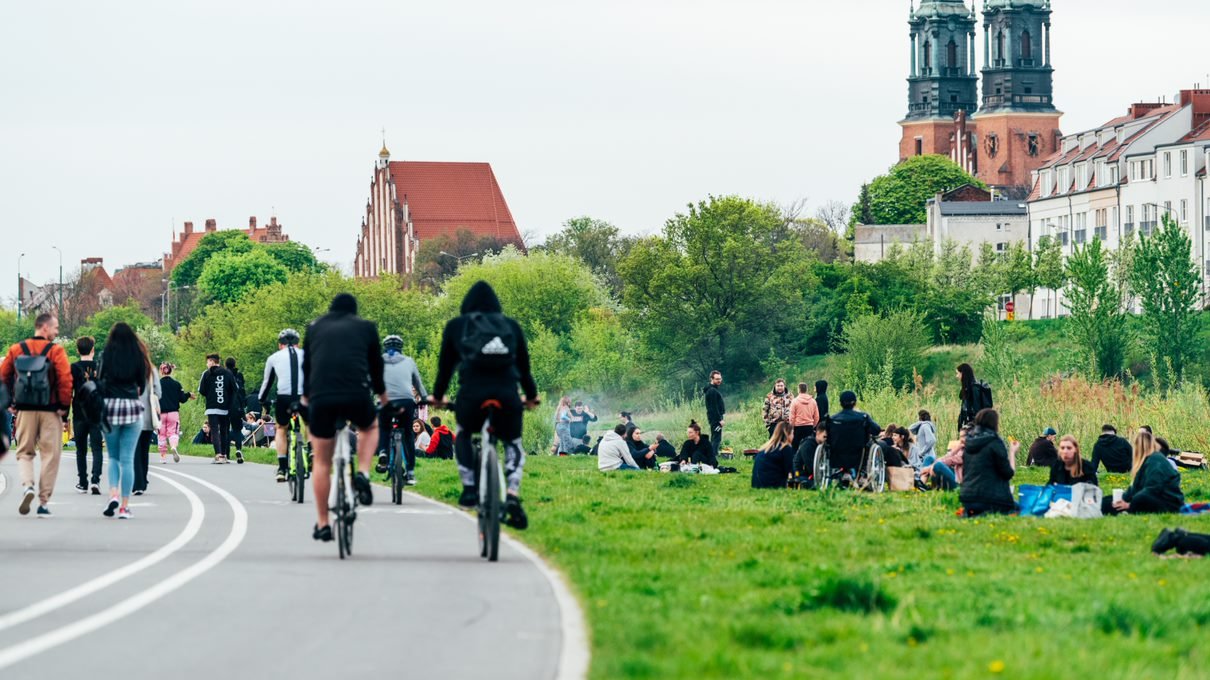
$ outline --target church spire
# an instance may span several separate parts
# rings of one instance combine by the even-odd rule
[[[931,119],[952,119],[961,110],[969,115],[977,109],[977,80],[974,63],[975,20],[965,0],[921,0],[919,6],[913,10],[909,21],[911,50],[910,57],[908,120]]]

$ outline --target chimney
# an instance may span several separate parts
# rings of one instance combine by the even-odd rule
[[[257,225],[257,220],[255,216],[250,216],[249,221],[249,230],[252,231],[256,229]]]
[[[1161,103],[1151,103],[1142,102],[1131,105],[1129,113],[1131,118],[1136,120],[1145,116],[1157,109],[1164,107],[1165,105]]]
[[[206,220],[205,225],[205,232],[213,232],[217,231],[216,220],[212,218]]]
[[[193,233],[193,223],[190,221],[186,221],[184,224],[184,233],[187,235]]]

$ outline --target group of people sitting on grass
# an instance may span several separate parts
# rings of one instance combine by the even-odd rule
[[[699,425],[693,420],[687,428],[686,439],[679,453],[662,433],[655,432],[651,443],[645,442],[643,430],[630,419],[628,412],[622,421],[601,437],[597,444],[598,469],[603,472],[619,470],[653,470],[659,467],[660,458],[670,459],[680,463],[707,464],[717,468],[718,464],[708,436],[702,433]]]

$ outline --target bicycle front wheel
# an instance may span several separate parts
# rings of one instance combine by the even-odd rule
[[[337,535],[338,551],[341,560],[351,553],[348,548],[346,529],[347,519],[346,496],[346,479],[347,475],[343,459],[338,459],[335,464],[334,469],[336,489],[335,509],[335,530]]]
[[[293,475],[295,486],[295,493],[294,500],[301,505],[304,501],[306,482],[306,465],[304,445],[296,432],[294,440],[294,471]]]
[[[499,467],[499,460],[493,449],[487,457],[488,461],[484,468],[485,476],[479,481],[484,487],[484,522],[483,539],[484,543],[482,555],[492,562],[497,562],[499,554],[500,523],[503,510],[501,498],[501,493]]]

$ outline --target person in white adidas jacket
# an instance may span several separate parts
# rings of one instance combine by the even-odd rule
[[[624,437],[626,426],[619,423],[612,431],[606,433],[599,443],[598,450],[598,466],[600,471],[627,470],[636,470],[640,469],[633,458]]]

